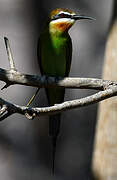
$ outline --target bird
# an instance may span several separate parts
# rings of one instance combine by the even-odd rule
[[[41,33],[40,34],[38,41],[37,51],[38,61],[40,69],[41,74],[43,75],[55,77],[61,77],[63,78],[69,76],[70,68],[71,68],[72,52],[72,41],[68,31],[77,20],[86,19],[93,20],[93,18],[88,16],[82,15],[77,14],[71,10],[64,8],[58,8],[51,11],[48,17],[48,19]],[[49,118],[49,136],[51,137],[52,143],[52,156],[53,160],[52,171],[54,175],[54,164],[55,160],[56,144],[57,138],[59,134],[60,129],[61,113],[56,113],[58,114],[50,115]],[[57,87],[53,88],[45,88],[49,106],[53,106],[53,105],[61,103],[64,101],[65,89],[66,88],[60,88]]]

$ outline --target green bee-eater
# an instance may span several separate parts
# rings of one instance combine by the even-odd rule
[[[71,10],[60,8],[59,8],[52,11],[49,16],[47,23],[44,28],[40,36],[38,43],[38,57],[40,68],[41,73],[42,75],[53,76],[58,77],[56,76],[67,77],[69,74],[71,65],[72,53],[72,44],[71,39],[68,33],[68,31],[74,23],[76,20],[85,19],[91,19],[93,18],[81,15],[77,15],[73,12]],[[53,173],[54,171],[54,163],[55,155],[56,143],[57,137],[59,133],[60,125],[61,113],[59,113],[55,115],[51,115],[49,118],[49,134],[52,138],[53,154]],[[63,102],[64,100],[65,89],[61,88],[46,88],[46,92],[48,101],[49,102],[49,106]]]

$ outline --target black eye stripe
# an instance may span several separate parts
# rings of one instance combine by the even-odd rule
[[[71,15],[70,14],[60,13],[62,14],[58,14],[53,17],[52,20],[54,20],[62,18],[71,18]]]
[[[72,16],[69,14],[62,13],[58,15],[59,17],[66,18],[70,18]]]

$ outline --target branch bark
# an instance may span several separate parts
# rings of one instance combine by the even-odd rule
[[[36,108],[32,108],[24,106],[20,106],[6,101],[1,98],[0,99],[0,104],[2,107],[0,111],[0,115],[2,114],[1,118],[0,116],[0,121],[6,118],[6,114],[4,114],[5,112],[6,111],[9,113],[6,113],[10,116],[11,114],[18,113],[24,115],[29,119],[33,119],[36,116],[49,115],[55,113],[62,112],[67,110],[81,107],[96,103],[110,97],[115,96],[117,95],[117,87],[111,86],[110,88],[100,92],[96,93],[93,95],[83,98],[75,100],[69,101],[64,102],[60,104],[55,104],[55,105],[50,107]],[[4,110],[3,107],[5,107],[5,111]]]
[[[117,85],[117,81],[104,80],[100,79],[92,78],[78,78],[64,77],[66,78],[58,77],[52,77],[42,76],[36,75],[22,74],[17,71],[7,70],[0,68],[0,80],[3,81],[10,86],[10,85],[14,85],[16,84],[28,86],[43,88],[49,87],[51,88],[55,87],[68,88],[88,89],[100,90],[104,90],[111,85],[112,87],[112,85],[116,86]]]
[[[35,116],[48,115],[68,110],[69,109],[77,108],[85,106],[96,103],[103,100],[117,95],[117,81],[104,80],[100,79],[92,78],[71,78],[51,77],[35,75],[23,74],[20,73],[16,70],[14,61],[12,57],[12,54],[9,42],[7,38],[4,38],[8,57],[9,62],[10,66],[10,70],[7,70],[0,68],[0,80],[5,82],[7,84],[1,89],[7,88],[8,86],[17,84],[22,85],[31,86],[40,88],[44,87],[48,87],[53,88],[53,87],[64,88],[72,88],[87,89],[91,89],[100,90],[100,92],[96,93],[93,95],[83,98],[75,100],[63,102],[64,103],[54,105],[54,106],[49,107],[37,108],[32,108],[25,106],[20,106],[6,101],[1,98],[0,99],[0,104],[1,108],[0,111],[0,121],[4,120],[6,118],[11,115],[15,113],[18,113],[24,115],[29,119],[33,119]]]

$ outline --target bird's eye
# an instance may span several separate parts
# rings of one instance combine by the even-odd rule
[[[64,15],[66,14],[62,13],[58,15],[62,18],[66,16]]]
[[[62,13],[58,15],[60,16],[58,17],[63,18],[70,18],[72,16],[69,14]]]

